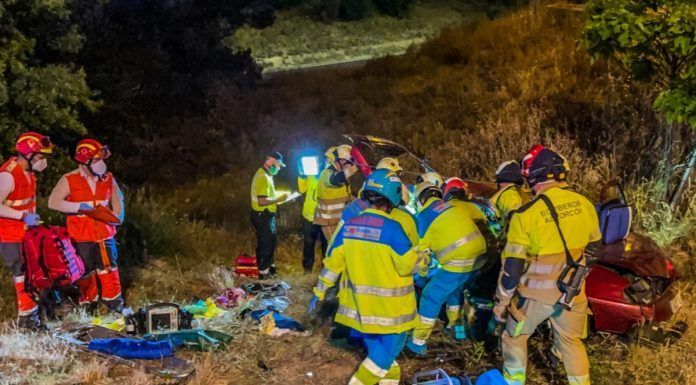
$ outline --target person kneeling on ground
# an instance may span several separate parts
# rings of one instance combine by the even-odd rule
[[[395,361],[402,350],[407,338],[407,332],[413,329],[417,321],[416,302],[414,294],[413,275],[428,266],[429,251],[421,251],[423,246],[413,247],[401,225],[389,213],[401,202],[401,182],[397,175],[387,170],[376,170],[366,182],[361,196],[371,205],[357,216],[346,221],[335,236],[314,291],[315,295],[311,300],[309,309],[312,313],[329,288],[335,285],[340,275],[339,307],[334,321],[353,329],[355,334],[363,341],[368,354],[348,384],[398,383],[400,379],[400,368]]]

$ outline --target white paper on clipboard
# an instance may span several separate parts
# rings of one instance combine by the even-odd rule
[[[278,203],[279,205],[282,204],[290,202],[296,199],[302,195],[298,192],[294,192],[288,196],[285,201]]]

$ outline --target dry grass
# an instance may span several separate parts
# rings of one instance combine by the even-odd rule
[[[235,255],[253,251],[254,241],[248,225],[248,183],[256,165],[251,163],[265,145],[281,145],[288,154],[310,146],[319,148],[336,141],[340,132],[376,133],[402,142],[431,158],[432,164],[445,174],[489,179],[498,162],[518,157],[531,143],[542,140],[568,157],[573,169],[570,177],[579,190],[596,199],[600,182],[622,172],[628,181],[629,197],[637,205],[637,227],[666,244],[675,243],[668,249],[684,278],[677,284],[682,305],[674,320],[696,320],[696,268],[693,263],[696,241],[692,207],[689,215],[667,218],[655,203],[652,184],[629,183],[647,174],[656,166],[648,155],[661,146],[650,129],[655,120],[641,91],[615,78],[605,65],[591,66],[585,54],[575,48],[580,20],[569,14],[527,10],[475,27],[448,30],[433,42],[403,58],[390,58],[369,64],[365,69],[316,72],[275,79],[240,99],[239,94],[221,87],[218,104],[206,123],[217,129],[226,129],[235,145],[236,172],[167,191],[140,192],[129,199],[129,224],[122,238],[123,259],[143,264],[124,273],[130,283],[127,293],[129,305],[135,306],[155,300],[185,301],[215,293],[208,276],[218,266],[232,267]],[[344,384],[361,359],[359,352],[333,347],[326,340],[326,329],[315,329],[313,336],[272,338],[259,335],[250,323],[234,324],[235,340],[226,350],[211,354],[184,354],[195,362],[197,373],[191,383],[278,384]],[[690,331],[676,344],[668,347],[628,346],[617,336],[594,336],[589,342],[594,384],[694,384],[696,333]],[[90,358],[55,346],[34,349],[40,357],[58,354],[53,366],[37,366],[37,360],[3,357],[0,373],[25,382],[46,383],[72,377],[76,383],[144,383],[144,373],[108,370]],[[315,277],[301,275],[301,246],[297,234],[299,203],[284,208],[280,228],[282,234],[277,257],[282,276],[292,285],[290,315],[306,323],[304,312]],[[464,344],[457,352],[460,360],[449,365],[473,373],[500,365],[500,359],[483,356],[479,345]],[[401,360],[406,380],[416,371],[442,365],[434,360]],[[547,384],[548,370],[531,363],[529,384]],[[14,314],[13,294],[9,291],[0,296],[0,312],[6,316]],[[293,186],[292,172],[285,173],[279,182]],[[24,337],[18,334],[11,340],[21,344]],[[435,335],[435,342],[444,343],[442,335]]]

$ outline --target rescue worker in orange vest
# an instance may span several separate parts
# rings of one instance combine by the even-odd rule
[[[357,168],[351,155],[352,146],[346,145],[338,145],[330,154],[328,150],[326,154],[328,159],[332,160],[328,165],[320,174],[317,189],[317,208],[315,212],[314,223],[321,226],[325,238],[330,241],[340,221],[342,213],[347,204],[353,199],[349,181],[349,178],[357,172]]]
[[[47,166],[47,160],[46,156],[52,154],[52,144],[49,137],[33,132],[25,132],[18,137],[15,147],[18,155],[11,158],[0,167],[0,230],[0,252],[7,268],[13,276],[17,299],[18,317],[18,325],[23,328],[36,329],[41,328],[41,323],[38,313],[38,306],[30,294],[25,291],[25,279],[22,258],[22,241],[28,227],[39,225],[40,219],[36,211],[36,178],[35,173],[43,171]]]
[[[560,352],[570,385],[590,385],[589,361],[582,339],[586,336],[588,303],[585,291],[583,275],[588,270],[583,250],[590,243],[601,239],[597,215],[593,204],[585,197],[569,189],[565,182],[568,169],[567,163],[563,157],[549,149],[534,147],[539,151],[531,151],[524,159],[523,174],[535,194],[535,199],[515,210],[509,220],[506,245],[502,253],[503,267],[499,278],[493,317],[488,330],[495,333],[503,324],[502,341],[505,380],[511,385],[524,385],[526,380],[527,342],[538,326],[548,320],[554,336],[554,347]],[[580,282],[576,287],[568,288],[569,282]]]
[[[105,161],[110,155],[108,147],[93,139],[84,139],[77,144],[74,158],[79,164],[77,169],[61,177],[50,196],[48,204],[49,208],[67,214],[67,229],[69,234],[76,242],[76,250],[83,260],[85,267],[85,276],[77,282],[80,293],[79,302],[91,311],[97,310],[99,297],[110,310],[122,312],[123,304],[120,280],[117,263],[117,249],[114,237],[116,233],[116,225],[99,221],[83,214],[102,206],[110,209],[118,219],[118,224],[122,223],[124,216],[124,206],[123,195],[114,177],[107,169]]]

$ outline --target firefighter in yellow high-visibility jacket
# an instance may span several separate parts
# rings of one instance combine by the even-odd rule
[[[347,145],[338,145],[340,146],[330,148],[326,153],[327,160],[329,161],[326,168],[320,173],[316,192],[317,202],[313,223],[320,226],[325,239],[330,241],[340,221],[342,212],[345,208],[352,200],[352,195],[349,178],[357,172],[357,168],[354,163],[351,154],[351,146]]]
[[[553,331],[555,348],[561,354],[570,385],[590,385],[589,363],[584,345],[582,341],[586,334],[588,305],[583,282],[580,286],[578,295],[572,299],[569,310],[560,301],[564,294],[560,291],[558,282],[571,257],[575,263],[586,265],[583,255],[586,244],[602,239],[594,206],[583,196],[567,188],[565,180],[568,169],[565,159],[551,150],[545,148],[525,156],[523,172],[535,193],[535,199],[517,209],[510,218],[507,235],[507,243],[502,253],[503,266],[497,287],[493,321],[488,325],[491,332],[504,323],[505,329],[502,333],[502,346],[504,361],[504,375],[509,385],[523,385],[526,379],[527,341],[538,325],[548,320]]]
[[[397,175],[387,170],[375,170],[366,181],[361,197],[369,203],[369,207],[356,216],[347,220],[336,233],[314,291],[315,295],[310,304],[310,312],[314,311],[319,301],[323,300],[326,290],[335,285],[340,275],[339,305],[335,321],[354,330],[353,334],[359,336],[367,349],[367,355],[348,384],[399,384],[400,369],[395,360],[402,350],[407,338],[407,334],[417,323],[417,314],[412,275],[427,267],[429,251],[420,252],[420,246],[412,246],[402,226],[389,215],[401,201],[401,182]]]
[[[470,215],[465,209],[449,205],[442,200],[442,191],[432,183],[425,181],[417,185],[414,193],[418,207],[417,223],[420,242],[429,245],[441,267],[426,284],[421,295],[419,306],[419,322],[414,331],[412,338],[407,345],[408,350],[420,355],[425,354],[427,341],[434,327],[441,308],[448,298],[453,297],[455,309],[450,309],[448,316],[455,322],[459,315],[460,292],[474,280],[476,270],[482,267],[485,263],[486,242]]]
[[[491,203],[495,208],[497,217],[502,224],[507,223],[508,216],[514,210],[520,207],[523,203],[523,199],[520,193],[520,188],[524,182],[520,166],[516,161],[508,161],[501,164],[496,171],[495,177],[498,190],[490,199]]]

